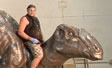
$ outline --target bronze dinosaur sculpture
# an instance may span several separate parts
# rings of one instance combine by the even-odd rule
[[[74,27],[65,25],[66,24],[60,24],[56,29],[53,35],[44,43],[42,45],[44,53],[44,57],[43,59],[40,63],[38,68],[60,68],[63,64],[64,62],[70,58],[86,58],[92,60],[102,60],[103,58],[103,50],[100,44],[99,43],[93,36],[83,29],[79,29]],[[5,12],[4,11],[0,11],[0,68],[27,68],[29,67],[27,63],[28,62],[30,62],[30,57],[28,51],[26,50],[22,41],[16,34],[16,32],[18,29],[18,23],[9,15]]]

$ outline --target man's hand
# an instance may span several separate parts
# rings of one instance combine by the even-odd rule
[[[33,41],[31,42],[35,44],[40,42],[39,41],[39,40],[34,38],[33,37],[31,41]]]

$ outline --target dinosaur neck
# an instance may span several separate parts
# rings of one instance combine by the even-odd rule
[[[63,55],[61,55],[54,51],[50,52],[48,50],[45,54],[45,56],[43,60],[43,65],[46,66],[48,67],[46,68],[60,68],[68,58]],[[50,51],[51,51],[51,50],[50,49]],[[47,63],[46,64],[46,62],[47,62]]]
[[[64,55],[59,53],[59,52],[56,51],[56,49],[53,49],[54,44],[53,46],[53,40],[51,40],[53,39],[49,40],[43,45],[44,47],[43,46],[44,57],[42,61],[42,66],[46,66],[46,68],[60,68],[64,63],[67,59],[70,59]],[[52,43],[51,44],[51,42],[52,42]]]

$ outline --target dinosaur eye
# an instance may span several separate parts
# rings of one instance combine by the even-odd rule
[[[67,32],[67,36],[72,36],[74,34],[71,32]]]
[[[73,33],[71,32],[66,32],[66,34],[65,38],[70,41],[71,39],[72,41]]]
[[[71,36],[74,34],[71,32],[68,34]]]

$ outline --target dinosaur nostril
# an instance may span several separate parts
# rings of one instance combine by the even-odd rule
[[[100,50],[98,46],[97,45],[96,43],[94,46],[94,48],[97,52],[98,51]]]
[[[100,49],[96,46],[94,46],[95,51],[98,52],[99,52]]]
[[[93,48],[98,49],[96,46]]]

